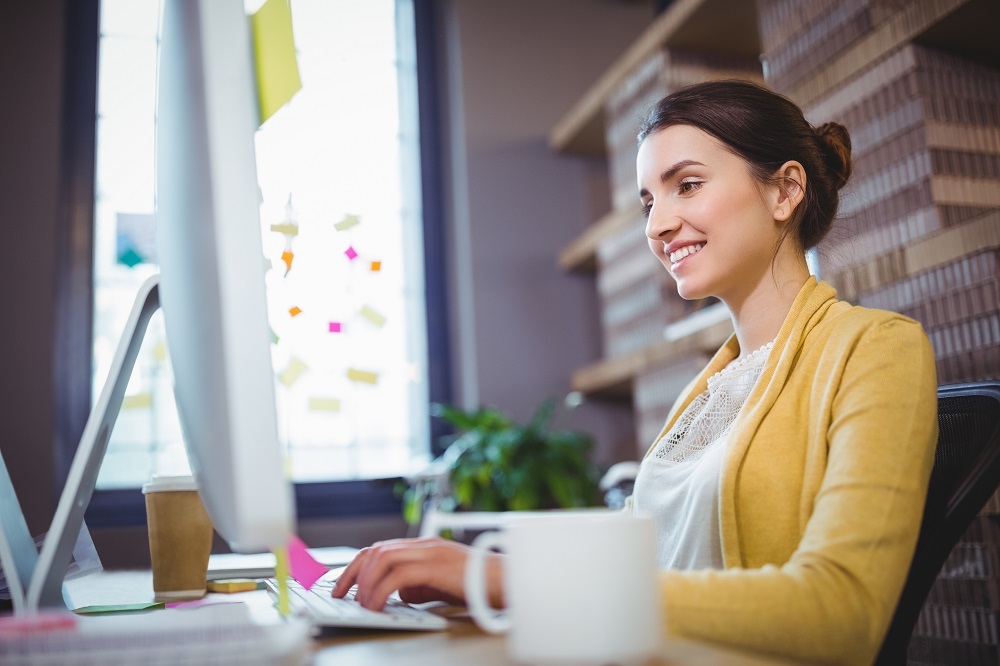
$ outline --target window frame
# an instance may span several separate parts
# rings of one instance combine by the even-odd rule
[[[56,492],[61,491],[91,410],[92,338],[94,291],[94,221],[98,59],[100,42],[100,0],[80,0],[69,3],[66,23],[61,162],[55,312],[55,470]],[[413,0],[418,97],[417,101],[420,157],[428,359],[428,393],[431,403],[451,403],[452,381],[447,290],[446,234],[439,94],[438,0]],[[397,488],[400,478],[373,479],[294,484],[298,520],[401,514],[401,500]],[[91,528],[136,526],[146,524],[144,499],[140,489],[95,489],[84,518]],[[451,431],[438,419],[430,418],[431,456],[442,453],[442,440]]]

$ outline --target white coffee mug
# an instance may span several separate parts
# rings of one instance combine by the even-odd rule
[[[485,532],[475,539],[465,574],[465,590],[470,613],[481,628],[492,633],[508,633],[508,652],[515,661],[539,664],[617,664],[640,663],[652,655],[658,646],[661,626],[656,578],[654,527],[651,520],[619,511],[585,510],[510,514],[499,524],[499,531]],[[503,585],[507,609],[501,613],[489,607],[485,581],[485,556],[494,547],[506,552]]]

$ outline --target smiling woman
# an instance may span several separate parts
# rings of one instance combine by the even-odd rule
[[[639,134],[638,179],[650,248],[673,277],[683,298],[719,297],[728,309],[736,331],[679,398],[641,465],[628,510],[651,517],[657,527],[658,581],[666,633],[777,655],[796,663],[872,663],[900,595],[918,534],[936,440],[936,383],[934,358],[919,323],[890,312],[860,308],[838,300],[834,289],[810,276],[803,253],[829,231],[837,206],[838,191],[850,174],[850,139],[842,126],[809,127],[796,105],[769,90],[746,82],[726,81],[695,85],[666,97],[654,108]],[[461,597],[466,547],[433,539],[381,543],[362,551],[333,592],[342,596],[355,582],[365,606],[381,607],[392,588],[415,600]],[[489,582],[491,599],[502,601],[505,556],[492,556]]]

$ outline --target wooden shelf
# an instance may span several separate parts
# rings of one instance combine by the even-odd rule
[[[571,389],[591,396],[615,400],[627,400],[631,397],[634,378],[637,374],[654,366],[698,352],[714,354],[733,332],[732,323],[727,320],[704,328],[686,337],[673,341],[664,340],[656,344],[625,355],[598,361],[575,372],[571,378]]]
[[[755,4],[748,0],[675,0],[669,8],[656,17],[649,27],[551,130],[549,138],[550,147],[559,152],[592,156],[605,154],[605,127],[604,106],[609,97],[636,68],[654,53],[665,47],[681,48],[757,57],[760,51]]]
[[[601,240],[625,228],[641,214],[641,210],[637,206],[611,212],[591,225],[587,229],[560,252],[558,260],[559,265],[563,270],[593,273],[597,271],[597,248]]]
[[[801,106],[806,107],[842,85],[860,72],[906,43],[913,41],[941,47],[954,47],[962,42],[963,33],[981,41],[970,52],[998,53],[995,35],[995,23],[984,30],[981,25],[977,30],[973,24],[999,14],[995,8],[996,0],[928,0],[907,4],[858,41],[786,92],[787,96]]]

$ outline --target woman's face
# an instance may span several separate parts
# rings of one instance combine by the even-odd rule
[[[774,188],[761,185],[752,178],[743,159],[729,151],[714,137],[692,126],[676,125],[649,134],[638,148],[637,173],[640,198],[647,217],[646,232],[650,248],[675,280],[680,296],[688,300],[716,296],[731,306],[746,296],[769,272],[781,228],[768,205]]]

